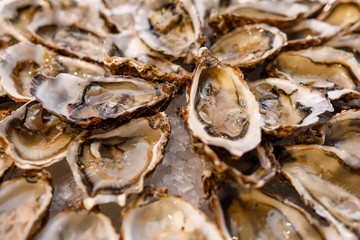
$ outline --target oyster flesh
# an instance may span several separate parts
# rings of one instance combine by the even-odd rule
[[[0,239],[11,239],[24,240],[29,238],[33,233],[37,231],[48,207],[52,198],[52,188],[48,181],[48,173],[43,172],[25,177],[21,177],[1,183],[0,192]]]
[[[208,145],[224,148],[232,154],[236,156],[240,156],[254,148],[261,142],[261,128],[263,124],[259,109],[258,103],[245,82],[242,74],[237,67],[220,64],[220,61],[213,57],[207,49],[203,48],[201,51],[201,58],[195,70],[192,83],[188,85],[187,94],[186,124],[192,136],[197,139]]]
[[[165,193],[161,190],[149,189],[126,207],[122,215],[122,222],[121,233],[123,240],[135,240],[139,239],[148,240],[182,239],[183,240],[225,240],[218,228],[200,211],[194,207],[185,200],[180,197],[172,196]]]
[[[142,191],[144,178],[162,159],[165,146],[167,143],[170,131],[170,125],[166,113],[159,113],[150,117],[133,119],[130,122],[108,131],[99,129],[91,131],[86,135],[82,135],[77,138],[69,149],[67,159],[72,171],[76,182],[89,197],[84,201],[85,207],[89,209],[96,204],[111,202],[117,202],[121,207],[125,205],[127,196],[132,193],[138,193]]]
[[[46,240],[50,239],[55,240],[67,239],[78,240],[94,239],[113,240],[118,240],[119,237],[112,225],[111,220],[105,215],[100,212],[92,211],[87,211],[83,209],[67,209],[53,217],[34,239],[37,240]]]
[[[282,48],[282,46],[286,45],[286,35],[275,27],[272,27],[265,24],[256,24],[254,25],[247,25],[237,28],[230,32],[220,37],[211,47],[211,53],[223,63],[234,65],[241,67],[250,67],[262,62],[267,58],[274,54]]]
[[[53,78],[42,74],[38,74],[33,77],[31,92],[42,104],[45,109],[83,127],[99,124],[103,120],[110,119],[108,120],[117,119],[119,124],[124,120],[127,120],[134,116],[150,112],[155,113],[165,107],[174,94],[174,86],[169,83],[159,83],[147,81],[143,79],[126,76],[100,76],[89,78],[81,78],[73,75],[62,73]]]

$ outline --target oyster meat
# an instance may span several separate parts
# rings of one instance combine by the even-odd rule
[[[230,32],[220,37],[211,47],[212,54],[222,62],[228,64],[235,65],[239,67],[250,67],[262,62],[267,58],[279,51],[286,43],[286,35],[275,27],[271,27],[265,24],[257,24],[253,25],[247,25],[237,28]]]
[[[176,59],[181,59],[186,63],[190,63],[195,62],[199,49],[204,40],[202,36],[201,26],[197,12],[195,7],[191,0],[144,0],[136,12],[135,19],[135,28],[143,42],[151,49]]]
[[[63,73],[56,76],[55,78],[40,74],[34,76],[32,84],[31,92],[42,104],[45,109],[58,115],[69,121],[84,127],[91,125],[95,125],[106,119],[112,120],[117,119],[119,125],[123,120],[127,120],[139,114],[154,113],[164,108],[172,97],[174,93],[174,86],[169,83],[159,83],[147,81],[143,79],[126,76],[99,76],[85,79],[72,75]]]
[[[282,166],[281,171],[304,200],[308,204],[320,215],[335,226],[344,239],[358,239],[345,226],[349,227],[357,232],[360,232],[360,201],[359,197],[360,189],[358,183],[360,175],[344,165],[344,162],[336,152],[333,147],[322,146],[318,145],[297,145],[286,147],[282,161]]]
[[[138,193],[142,191],[144,178],[162,159],[165,146],[167,143],[170,131],[170,125],[167,117],[165,113],[159,113],[151,117],[134,119],[129,122],[114,129],[106,131],[100,129],[91,131],[87,135],[78,137],[70,148],[67,159],[73,173],[76,182],[89,197],[84,201],[85,207],[89,209],[96,204],[111,202],[117,202],[121,207],[125,205],[127,196],[132,193]]]
[[[260,112],[265,124],[262,129],[268,134],[272,134],[278,137],[286,137],[299,128],[311,125],[317,123],[320,115],[334,110],[332,105],[328,99],[320,92],[315,89],[305,86],[298,85],[288,80],[273,78],[266,78],[268,79],[258,80],[249,84],[251,90],[260,106]]]
[[[76,135],[80,133],[80,130],[74,129],[66,123],[61,121],[58,117],[53,115],[47,111],[37,102],[30,102],[27,104],[22,106],[11,115],[0,122],[0,134],[6,143],[6,153],[14,159],[16,166],[25,169],[40,169],[63,159],[66,155],[67,149]]]
[[[24,240],[29,238],[33,233],[37,231],[48,207],[52,198],[52,188],[49,183],[47,173],[43,172],[32,176],[22,177],[7,181],[1,184],[0,191],[0,239],[11,239]]]
[[[117,240],[120,238],[113,227],[110,219],[105,215],[100,212],[92,211],[89,212],[85,210],[81,209],[67,209],[53,217],[34,239],[37,240],[49,240],[47,239],[58,240],[64,239],[79,240],[96,239],[103,240]]]
[[[211,222],[204,214],[180,197],[172,196],[167,194],[160,190],[154,190],[152,189],[147,191],[127,206],[123,212],[122,219],[121,235],[123,240],[135,240],[139,239],[148,240],[182,239],[183,240],[224,240],[224,238],[215,224]]]
[[[41,72],[49,76],[55,76],[60,73],[63,72],[74,74],[80,77],[88,77],[94,75],[101,75],[105,73],[104,68],[94,64],[82,61],[77,59],[73,59],[56,54],[50,51],[45,47],[28,42],[22,42],[7,48],[4,52],[0,53],[0,70],[1,84],[2,86],[9,96],[17,101],[26,102],[34,99],[30,92],[32,77],[36,74]]]
[[[149,49],[142,41],[134,31],[124,31],[118,34],[109,36],[105,41],[103,54],[104,58],[104,62],[110,69],[112,73],[121,75],[125,74],[133,76],[140,77],[151,80],[161,81],[162,82],[167,81],[175,84],[177,88],[181,88],[191,80],[191,74],[180,66],[169,61],[162,55]]]
[[[197,139],[208,145],[224,148],[232,154],[236,156],[240,156],[256,147],[261,142],[261,129],[263,122],[259,111],[259,107],[258,103],[245,82],[242,74],[237,67],[220,64],[220,61],[213,57],[207,49],[203,48],[201,51],[201,58],[194,73],[192,83],[188,85],[187,94],[186,124],[192,136]]]

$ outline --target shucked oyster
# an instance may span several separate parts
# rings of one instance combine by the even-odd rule
[[[125,205],[127,196],[132,193],[138,193],[142,191],[144,178],[162,159],[165,146],[167,143],[170,130],[170,125],[167,117],[165,113],[159,113],[151,117],[134,119],[127,123],[111,130],[94,130],[85,135],[76,139],[74,144],[70,147],[67,159],[72,170],[76,182],[89,197],[84,201],[85,207],[90,209],[93,205],[110,202],[116,202],[122,206]]]
[[[4,17],[0,15],[0,50],[5,50],[6,48],[22,41],[27,41],[27,39],[18,31],[17,31],[15,27],[8,23]]]
[[[215,224],[211,222],[202,212],[194,207],[182,198],[169,195],[160,190],[149,189],[134,201],[123,211],[121,233],[123,240],[135,240],[139,239],[148,240],[165,240],[169,239],[194,240],[224,240],[224,238]]]
[[[38,230],[38,229],[52,198],[52,189],[49,183],[47,174],[45,172],[30,176],[17,178],[3,183],[0,188],[0,239],[9,239],[23,240],[27,239]]]
[[[303,84],[318,88],[326,89],[329,99],[333,100],[341,96],[344,88],[348,92],[360,89],[360,64],[356,59],[353,53],[348,52],[328,47],[317,47],[298,51],[289,51],[280,53],[274,61],[270,63],[267,67],[268,72],[273,75],[288,79],[298,84]]]
[[[21,107],[10,116],[1,121],[0,128],[0,135],[6,142],[6,153],[10,155],[14,160],[16,165],[21,168],[28,169],[39,169],[50,165],[55,162],[62,160],[66,155],[67,149],[74,138],[80,131],[70,127],[67,123],[63,122],[57,117],[44,110],[40,104],[35,102],[31,102]]]
[[[356,172],[352,171],[349,167],[345,165],[340,155],[331,147],[316,145],[300,145],[286,147],[282,161],[282,172],[304,200],[308,204],[321,216],[326,219],[335,226],[344,239],[357,239],[357,237],[344,226],[347,226],[359,233],[360,231],[360,201],[359,197],[360,189],[358,183],[360,180],[360,175]]]
[[[321,8],[324,4],[315,0],[312,4],[284,1],[276,1],[262,0],[256,1],[250,0],[248,1],[241,1],[222,7],[217,11],[212,12],[209,19],[210,24],[216,32],[222,33],[226,33],[239,26],[242,26],[251,23],[267,23],[267,24],[279,27],[286,27],[291,25],[303,16],[311,14]]]
[[[37,42],[66,54],[93,61],[102,62],[102,52],[103,42],[109,33],[105,26],[104,20],[100,18],[99,11],[103,5],[101,0],[86,1],[74,1],[75,4],[71,6],[66,5],[61,7],[54,6],[54,10],[45,10],[40,12],[35,15],[31,23],[27,26],[27,30],[31,33],[33,38]],[[59,1],[58,5],[62,5]]]
[[[73,59],[56,54],[50,51],[45,47],[28,42],[22,42],[7,48],[4,52],[0,53],[0,70],[1,84],[4,89],[9,95],[9,96],[18,101],[28,101],[34,99],[30,92],[32,76],[40,72],[50,76],[55,76],[62,72],[74,74],[78,75],[80,77],[86,77],[94,75],[101,75],[105,73],[105,69],[97,65],[76,59]]]
[[[265,24],[257,24],[253,25],[247,25],[238,28],[220,37],[211,47],[211,53],[222,62],[228,64],[235,65],[239,67],[250,67],[262,62],[268,57],[274,54],[281,49],[282,46],[286,45],[286,35],[278,29],[274,27],[271,27]]]
[[[262,129],[269,134],[273,134],[278,137],[285,137],[301,127],[308,126],[317,123],[320,115],[326,112],[332,112],[333,108],[329,100],[320,92],[315,89],[305,86],[298,85],[288,80],[273,78],[268,78],[249,83],[250,88],[260,105],[260,112],[265,124]]]
[[[78,240],[96,239],[103,240],[118,240],[119,237],[112,225],[111,220],[106,216],[100,212],[91,211],[89,212],[83,209],[68,209],[58,214],[47,223],[47,224],[41,231],[34,239],[37,240],[50,240],[48,239],[57,240],[65,239]]]
[[[192,83],[188,85],[187,94],[186,124],[192,136],[197,139],[208,145],[224,148],[233,155],[240,156],[254,148],[261,142],[261,129],[263,122],[259,110],[259,106],[254,96],[249,89],[241,73],[238,68],[234,66],[222,65],[220,61],[213,57],[207,49],[203,48],[201,51],[201,58],[194,73]]]
[[[144,0],[138,9],[135,16],[135,28],[143,42],[153,50],[174,58],[176,59],[181,58],[187,63],[192,63],[196,58],[199,49],[203,41],[200,23],[196,9],[191,0]]]
[[[264,190],[252,189],[243,189],[225,185],[225,188],[220,190],[218,194],[212,194],[210,202],[210,207],[215,214],[215,218],[218,225],[222,230],[227,239],[315,239],[340,239],[339,235],[334,228],[321,226],[320,223],[304,210],[288,201],[273,193]]]
[[[114,74],[122,74],[140,77],[151,80],[154,80],[163,82],[167,81],[175,84],[179,88],[188,83],[192,75],[180,66],[173,63],[168,60],[162,55],[149,49],[141,40],[136,32],[132,31],[124,31],[116,35],[111,35],[105,40],[103,54],[104,58],[104,62]]]
[[[106,119],[117,119],[119,123],[139,114],[146,113],[154,113],[166,106],[174,91],[173,85],[169,83],[160,83],[152,82],[139,78],[135,78],[128,76],[101,76],[85,79],[69,74],[59,74],[54,78],[39,74],[34,76],[31,92],[42,104],[44,108],[64,118],[81,126],[86,127],[92,124],[97,124]]]

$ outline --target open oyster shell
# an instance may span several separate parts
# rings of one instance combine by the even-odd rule
[[[211,47],[211,53],[223,63],[234,65],[241,67],[250,67],[260,63],[280,50],[282,46],[286,45],[286,35],[278,29],[274,27],[271,27],[265,24],[256,24],[252,25],[247,25],[237,28],[230,32],[220,37]]]
[[[70,6],[61,6],[61,2],[57,3],[53,9],[49,9],[36,13],[31,22],[27,27],[27,29],[32,35],[33,40],[46,46],[54,49],[71,56],[75,56],[83,59],[95,61],[102,63],[102,52],[103,42],[109,33],[106,28],[104,20],[99,15],[99,11],[104,7],[101,0],[92,0],[90,1],[74,1],[74,5]],[[61,7],[56,6],[60,4]]]
[[[327,227],[321,226],[319,222],[303,209],[273,193],[260,189],[242,189],[235,186],[225,185],[225,189],[220,189],[217,194],[213,193],[210,200],[210,208],[214,213],[217,224],[222,230],[227,239],[320,239],[341,239],[340,235],[332,226]]]
[[[138,9],[135,16],[135,28],[143,42],[150,48],[175,59],[181,59],[186,63],[191,63],[195,62],[199,49],[204,40],[202,36],[201,26],[197,12],[195,7],[191,0],[144,0]]]
[[[41,220],[44,216],[50,203],[52,196],[52,189],[48,181],[48,175],[46,172],[42,172],[25,177],[21,177],[4,182],[0,187],[0,239],[12,239],[23,240],[27,239],[39,229]]]
[[[305,19],[294,25],[281,30],[286,33],[288,40],[287,45],[292,48],[301,48],[318,45],[332,38],[341,31],[341,28],[337,26],[334,26],[326,22],[321,21],[314,19]]]
[[[89,197],[84,201],[85,207],[89,209],[93,206],[101,203],[116,202],[121,206],[125,205],[127,196],[132,193],[138,193],[142,191],[144,178],[162,159],[165,146],[167,143],[170,131],[170,125],[166,113],[159,113],[151,117],[134,119],[129,122],[114,129],[106,131],[98,129],[90,132],[84,136],[79,136],[69,150],[67,158],[76,182]]]
[[[122,221],[121,234],[123,240],[134,240],[136,239],[151,240],[155,239],[160,240],[170,239],[199,240],[223,240],[224,238],[218,228],[199,210],[180,197],[168,195],[161,190],[149,189],[126,207],[122,215]]]
[[[321,13],[317,18],[330,24],[344,28],[349,28],[354,24],[360,22],[360,1],[356,0],[337,0],[335,1],[329,1]]]
[[[191,80],[191,74],[180,66],[173,63],[168,60],[162,55],[149,49],[142,41],[134,31],[124,31],[119,34],[109,36],[104,43],[104,50],[103,52],[104,62],[110,69],[112,73],[121,75],[123,74],[164,82],[166,81],[175,84],[179,89]]]
[[[259,110],[259,105],[244,80],[242,74],[237,67],[221,64],[220,61],[213,57],[207,49],[203,48],[201,51],[201,58],[194,73],[192,83],[188,85],[187,94],[187,105],[185,121],[188,128],[192,136],[197,139],[208,145],[224,148],[232,154],[236,156],[240,156],[254,148],[261,142],[261,129],[263,122]]]
[[[265,124],[262,129],[265,133],[274,135],[277,137],[286,137],[299,128],[311,125],[317,123],[320,115],[334,110],[329,100],[320,92],[315,89],[305,86],[298,85],[288,80],[276,78],[266,78],[268,79],[259,80],[250,83],[249,86],[260,106],[260,112]]]
[[[92,211],[87,211],[83,209],[75,209],[71,208],[65,210],[53,217],[34,239],[37,240],[46,240],[50,239],[54,240],[69,239],[75,239],[79,240],[84,239],[95,239],[118,240],[120,239],[119,235],[116,232],[113,227],[110,219],[105,215],[100,212]]]
[[[11,98],[15,99],[17,101],[26,102],[34,99],[30,92],[32,77],[36,74],[41,72],[49,76],[55,76],[60,73],[63,72],[74,74],[80,77],[87,77],[95,75],[101,75],[105,73],[105,69],[97,65],[80,60],[62,56],[50,51],[45,47],[28,42],[22,42],[7,48],[4,52],[0,53],[0,69],[1,85]]]
[[[346,226],[359,233],[360,229],[360,217],[359,212],[360,206],[359,191],[360,191],[358,183],[360,178],[359,174],[351,170],[348,166],[344,165],[345,160],[335,152],[336,148],[317,145],[299,145],[286,147],[282,161],[282,173],[290,182],[303,199],[305,203],[310,205],[319,215],[323,217],[335,226],[344,239],[357,239],[357,237],[344,226]]]
[[[0,14],[0,49],[1,51],[6,49],[6,48],[16,44],[20,42],[24,42],[28,40],[12,25],[2,16]]]
[[[328,47],[318,47],[297,51],[289,51],[280,53],[266,68],[270,75],[288,79],[298,84],[305,84],[317,88],[326,89],[329,99],[334,100],[344,95],[343,88],[346,92],[350,92],[359,90],[360,76],[360,64],[356,59],[353,53]]]
[[[118,124],[135,116],[147,113],[155,113],[164,108],[172,97],[174,93],[174,86],[169,83],[159,83],[147,81],[143,79],[126,76],[99,76],[85,79],[72,75],[63,73],[56,76],[55,78],[40,74],[34,76],[32,84],[31,92],[42,104],[44,108],[58,115],[71,122],[75,123],[80,126],[84,127],[99,124],[103,121],[117,119]]]
[[[286,27],[293,24],[304,16],[312,14],[322,8],[324,4],[318,1],[315,1],[311,3],[304,3],[288,1],[273,1],[263,0],[255,1],[252,0],[248,1],[240,1],[233,3],[228,6],[219,7],[218,11],[213,11],[209,18],[209,23],[216,33],[222,34],[228,32],[237,27],[252,23],[267,23],[267,24],[279,27]]]
[[[61,121],[58,117],[53,115],[48,112],[37,102],[29,102],[29,103],[21,107],[6,118],[0,122],[0,134],[6,143],[6,153],[14,159],[16,166],[25,169],[40,169],[63,159],[66,155],[67,149],[75,137],[81,131],[71,127],[66,123]]]

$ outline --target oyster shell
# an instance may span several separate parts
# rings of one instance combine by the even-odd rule
[[[23,240],[27,239],[39,228],[41,220],[45,213],[50,203],[52,196],[52,189],[49,183],[47,174],[45,172],[26,177],[21,177],[2,183],[0,189],[0,239],[14,239]]]
[[[215,213],[215,217],[217,224],[222,230],[227,239],[320,239],[340,239],[339,235],[333,227],[325,227],[320,225],[320,223],[304,210],[288,201],[273,193],[261,189],[252,189],[246,190],[226,185],[224,189],[220,190],[219,195],[212,194],[210,201],[211,210]]]
[[[294,25],[282,30],[286,33],[288,39],[287,44],[288,46],[297,48],[318,45],[332,38],[341,31],[341,28],[337,26],[334,26],[326,22],[321,21],[314,19],[305,19]]]
[[[353,158],[347,157],[347,159],[352,159],[351,161],[347,161],[343,160],[349,165],[354,168],[360,169],[360,110],[349,110],[348,111],[344,111],[336,115],[329,120],[323,124],[319,131],[321,135],[322,140],[320,143],[325,145],[332,146],[336,147],[349,153],[355,157]]]
[[[344,49],[358,53],[360,53],[360,34],[359,32],[355,32],[357,33],[354,33],[343,35],[338,36],[333,38],[329,41],[325,43],[326,46],[330,46],[331,47],[340,49]]]
[[[20,42],[24,42],[28,40],[20,33],[20,32],[16,30],[16,28],[7,21],[4,17],[0,15],[0,51],[5,50],[6,48],[16,44]]]
[[[360,191],[358,183],[360,175],[352,171],[346,166],[344,166],[343,161],[337,153],[332,150],[337,148],[317,145],[299,145],[286,147],[281,170],[284,175],[288,178],[292,185],[304,200],[304,202],[312,207],[317,213],[335,226],[344,239],[356,239],[358,238],[344,226],[347,226],[359,233],[360,227],[360,219],[359,210],[360,206],[359,191]]]
[[[180,66],[172,63],[163,56],[162,55],[151,50],[144,44],[135,32],[131,31],[124,31],[119,34],[109,36],[104,43],[104,50],[103,52],[104,62],[114,74],[124,74],[162,82],[167,81],[175,84],[177,88],[181,88],[191,80],[191,74]]]
[[[6,154],[4,145],[6,145],[5,143],[1,143],[0,146],[0,178],[2,178],[2,177],[7,170],[12,166],[14,162],[13,158],[12,158],[7,154]]]
[[[274,27],[271,27],[265,24],[257,24],[253,25],[247,25],[237,28],[230,32],[220,37],[211,47],[212,54],[222,62],[228,64],[235,65],[239,67],[250,67],[260,63],[280,50],[286,43],[286,35],[278,29]]]
[[[259,110],[259,106],[255,98],[249,89],[241,73],[238,68],[234,66],[222,65],[219,60],[213,57],[207,49],[203,48],[201,51],[201,58],[194,73],[192,83],[188,85],[187,94],[187,105],[185,122],[192,136],[197,139],[208,145],[224,148],[232,154],[236,156],[240,156],[254,148],[261,142],[261,129],[263,122]]]
[[[177,59],[181,59],[186,63],[191,63],[195,62],[199,49],[204,40],[202,36],[201,26],[195,6],[190,0],[144,0],[138,9],[135,16],[135,28],[143,42],[151,49],[173,58]]]
[[[50,76],[55,76],[59,73],[63,72],[75,74],[81,77],[87,77],[93,75],[100,75],[105,73],[105,70],[101,67],[97,65],[79,60],[61,56],[54,53],[45,48],[45,47],[28,42],[22,42],[7,48],[4,52],[0,53],[0,70],[1,84],[4,89],[9,95],[9,96],[18,101],[24,102],[35,99],[30,92],[32,77],[39,72],[44,73]]]
[[[36,102],[29,102],[29,103],[21,107],[10,116],[0,122],[0,134],[6,143],[6,153],[14,159],[16,166],[25,169],[40,169],[63,159],[66,155],[67,149],[75,137],[80,131],[73,128],[55,116],[44,110],[40,104]]]
[[[113,227],[110,219],[105,215],[100,212],[90,211],[91,212],[81,209],[67,209],[53,217],[34,239],[39,240],[43,239],[46,240],[50,239],[54,240],[67,239],[73,239],[82,240],[89,239],[97,239],[116,240],[120,239],[119,235],[116,232]]]
[[[267,71],[272,75],[273,75],[288,79],[298,84],[302,84],[309,85],[316,88],[322,88],[327,89],[328,96],[332,100],[339,96],[338,91],[342,91],[342,89],[353,90],[359,90],[360,68],[360,64],[356,59],[352,53],[347,52],[329,47],[317,47],[298,51],[289,51],[280,53],[274,61],[267,66]]]
[[[92,124],[96,125],[107,119],[111,120],[116,118],[119,124],[123,121],[140,114],[149,113],[154,113],[166,107],[174,92],[174,88],[172,84],[151,82],[140,78],[135,78],[128,76],[101,76],[85,79],[68,74],[61,73],[54,78],[39,74],[34,76],[31,91],[34,96],[41,102],[44,108],[62,117],[67,120],[83,127],[87,127]]]
[[[199,210],[180,197],[172,196],[167,194],[160,190],[155,190],[151,189],[146,192],[135,200],[123,211],[121,233],[123,240],[132,240],[136,239],[151,240],[155,239],[160,240],[170,239],[203,240],[215,240],[224,239],[218,228]]]
[[[167,117],[165,113],[159,113],[151,117],[134,119],[127,123],[109,131],[101,130],[95,130],[84,136],[79,136],[69,150],[67,158],[76,182],[89,197],[84,201],[85,207],[89,209],[96,204],[111,202],[117,202],[121,207],[125,205],[127,196],[132,193],[138,193],[142,191],[144,178],[162,159],[165,146],[168,140],[170,129],[170,125]]]
[[[103,42],[109,33],[106,28],[104,20],[100,18],[99,11],[103,6],[101,0],[93,0],[89,1],[77,1],[73,6],[64,8],[57,8],[41,11],[35,15],[31,23],[27,26],[27,30],[32,34],[32,38],[37,42],[66,54],[71,56],[75,56],[83,59],[95,61],[102,63],[102,52]]]
[[[342,27],[343,28],[348,28],[355,23],[359,22],[360,20],[360,1],[356,0],[338,0],[334,1],[330,1],[324,8],[322,12],[318,17],[318,19],[329,23],[333,25]]]
[[[209,22],[214,31],[221,34],[228,32],[237,27],[252,23],[267,23],[267,24],[283,28],[293,24],[304,16],[312,14],[322,8],[324,4],[318,1],[316,1],[311,4],[288,1],[273,1],[263,0],[255,1],[249,0],[251,1],[241,1],[233,3],[228,6],[221,7],[216,11],[212,12],[209,18]]]
[[[258,80],[249,84],[250,89],[259,103],[260,107],[260,112],[265,124],[262,128],[265,133],[274,135],[279,138],[288,136],[297,129],[317,123],[320,115],[334,110],[329,100],[320,92],[315,89],[305,86],[298,85],[288,80],[273,78],[266,78],[268,79]]]

